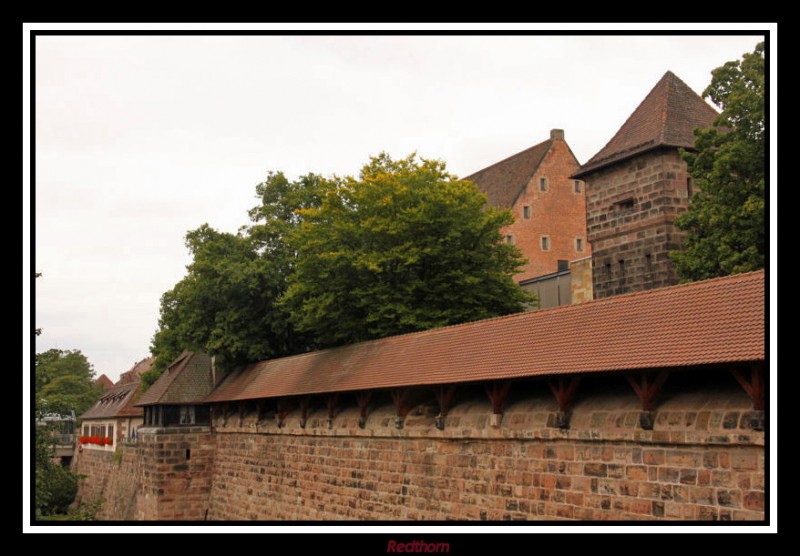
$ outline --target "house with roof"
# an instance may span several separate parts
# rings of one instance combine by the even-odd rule
[[[693,149],[695,144],[694,129],[710,127],[718,116],[717,112],[672,72],[668,70],[606,145],[585,164],[572,174],[572,178],[586,182],[586,222],[589,242],[592,246],[592,273],[594,297],[601,298],[676,284],[679,279],[669,258],[669,252],[680,249],[685,234],[674,225],[676,217],[687,210],[695,187],[678,149]]]
[[[586,232],[585,189],[582,180],[569,177],[579,170],[580,165],[566,142],[563,129],[552,129],[549,139],[463,178],[475,183],[488,198],[487,205],[511,210],[515,222],[501,229],[506,241],[517,246],[529,261],[515,277],[523,288],[538,294],[541,307],[570,304],[572,291],[569,267],[571,261],[584,260],[587,267],[592,251]]]
[[[113,386],[113,382],[106,374],[102,374],[94,381],[94,385],[100,387],[104,391]]]
[[[143,421],[145,426],[188,426],[209,424],[209,408],[203,402],[218,382],[215,366],[211,357],[204,353],[185,351],[168,366],[162,374],[139,399],[135,406],[143,409]]]
[[[103,393],[93,406],[81,415],[80,443],[82,447],[93,450],[114,451],[120,442],[136,439],[136,432],[143,422],[143,410],[135,405],[141,390],[140,375],[154,368],[155,358],[151,356],[135,363],[132,368],[120,375],[120,379]]]

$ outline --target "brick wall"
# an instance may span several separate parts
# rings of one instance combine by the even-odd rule
[[[562,138],[554,140],[551,148],[512,209],[515,222],[502,230],[503,235],[513,235],[515,244],[521,249],[529,263],[514,278],[519,281],[557,272],[557,260],[571,260],[591,255],[591,248],[586,239],[586,217],[584,185],[581,181],[581,191],[575,194],[574,181],[567,177],[578,171],[579,166],[566,142]],[[548,236],[550,244],[547,252],[541,249],[541,236]],[[548,180],[547,191],[540,191],[539,180],[544,177]],[[576,251],[575,238],[583,238],[583,251]],[[530,206],[530,219],[524,219],[524,206]]]
[[[682,162],[676,149],[662,149],[644,154],[585,176],[587,193],[586,202],[588,237],[593,249],[593,282],[595,299],[637,291],[647,290],[677,283],[678,278],[668,256],[669,251],[680,249],[685,235],[673,225],[674,219],[688,208],[688,198],[686,165]],[[631,198],[634,202],[633,208],[621,208],[616,204]]]
[[[698,393],[673,395],[660,405],[652,432],[638,427],[639,401],[623,388],[598,393],[575,404],[570,431],[551,427],[557,407],[547,392],[529,392],[509,406],[499,428],[490,426],[490,406],[479,397],[460,403],[447,418],[445,430],[435,429],[429,407],[411,413],[402,429],[395,428],[392,406],[374,407],[365,429],[357,428],[358,410],[349,406],[336,418],[333,429],[326,428],[324,410],[312,414],[304,430],[294,414],[280,430],[272,419],[257,423],[255,414],[219,426],[208,519],[321,520],[420,520],[443,519],[496,520],[574,519],[581,520],[756,520],[764,518],[764,435],[750,426],[759,416],[750,410],[750,399],[733,385]]]

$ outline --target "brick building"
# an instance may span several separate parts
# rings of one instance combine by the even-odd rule
[[[565,140],[563,130],[552,129],[549,139],[470,175],[464,178],[475,183],[482,192],[488,196],[488,205],[504,209],[510,209],[516,221],[502,230],[508,242],[516,244],[529,261],[515,278],[519,282],[561,271],[558,261],[570,261],[591,255],[591,249],[586,238],[586,221],[584,183],[569,177],[581,167]]]
[[[586,212],[588,239],[593,251],[593,287],[595,299],[676,284],[678,279],[668,255],[669,251],[680,249],[684,235],[674,224],[675,218],[687,209],[692,191],[692,181],[678,152],[678,148],[693,149],[695,140],[693,129],[709,127],[719,114],[669,70],[661,79],[607,144],[571,177],[586,182]]]

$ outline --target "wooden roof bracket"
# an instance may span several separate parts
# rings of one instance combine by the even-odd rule
[[[247,401],[241,401],[237,404],[238,406],[238,427],[242,427],[244,418],[247,413]]]
[[[356,397],[360,412],[360,415],[358,423],[359,428],[364,429],[366,424],[367,416],[368,412],[368,408],[372,395],[372,391],[361,391],[356,393]]]
[[[439,407],[439,412],[435,419],[435,425],[437,429],[444,430],[445,426],[445,419],[454,398],[456,386],[454,385],[436,387],[435,392],[434,391]]]
[[[750,420],[749,427],[754,430],[759,431],[765,430],[766,388],[764,377],[764,369],[763,364],[759,363],[750,366],[749,379],[745,376],[746,371],[735,367],[731,367],[730,372],[752,400],[754,412]]]
[[[300,428],[305,429],[308,417],[308,415],[312,400],[311,396],[305,396],[300,399],[299,405],[301,412]]]
[[[491,427],[499,427],[501,422],[504,409],[504,405],[511,386],[511,381],[494,381],[489,384],[484,385],[486,393],[490,400],[492,407],[492,414],[490,420]]]
[[[333,429],[333,420],[335,416],[336,408],[338,401],[339,393],[334,393],[327,396],[326,399],[326,404],[328,412],[328,415],[326,423],[328,429]]]
[[[638,373],[639,380],[637,381],[636,373],[624,373],[627,379],[642,403],[642,412],[640,413],[639,422],[642,429],[648,430],[652,430],[655,420],[654,401],[664,383],[669,375],[669,371],[665,370],[661,370],[656,375],[654,379],[645,371]]]
[[[296,405],[295,401],[291,398],[280,398],[277,403],[277,409],[276,414],[277,424],[278,428],[282,428],[285,424],[285,420],[289,413],[293,410]]]
[[[391,395],[392,399],[395,405],[396,412],[395,423],[395,427],[398,429],[402,429],[404,425],[404,421],[411,408],[409,404],[411,391],[407,388],[392,390]]]
[[[563,429],[569,429],[571,413],[570,408],[573,397],[581,379],[577,374],[568,378],[563,377],[548,380],[548,385],[555,398],[558,403],[559,409],[555,417],[553,427]]]

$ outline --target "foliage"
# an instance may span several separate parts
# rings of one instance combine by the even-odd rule
[[[416,154],[394,162],[385,152],[363,167],[359,178],[334,179],[325,189],[321,206],[299,211],[304,220],[290,238],[298,255],[296,270],[289,278],[290,287],[282,300],[298,329],[310,333],[319,348],[399,334],[521,311],[530,298],[511,279],[524,262],[518,249],[501,241],[500,228],[512,222],[511,212],[484,207],[486,199],[471,182],[459,180],[447,173],[443,162],[416,158]]]
[[[102,391],[94,382],[94,373],[92,366],[84,355],[78,350],[67,350],[51,349],[36,355],[35,370],[35,390],[39,406],[43,412],[68,416],[72,410],[77,416],[89,408],[98,398]]]
[[[52,461],[52,449],[48,428],[44,426],[36,426],[35,439],[35,490],[34,503],[36,516],[44,516],[65,513],[77,494],[77,486],[78,476]]]
[[[684,152],[683,156],[699,190],[691,199],[689,210],[676,220],[677,225],[687,232],[685,250],[670,254],[680,276],[689,281],[755,270],[764,267],[766,251],[765,196],[765,115],[764,42],[758,44],[753,52],[744,55],[741,61],[730,61],[713,71],[711,84],[704,92],[722,111],[715,128],[696,131],[696,152]]]
[[[291,183],[282,173],[269,173],[266,181],[255,188],[262,203],[250,211],[252,225],[236,234],[218,232],[206,224],[187,234],[186,243],[193,257],[186,277],[162,296],[159,328],[154,337],[151,348],[152,353],[157,356],[155,369],[141,376],[145,387],[149,386],[184,349],[202,350],[217,357],[217,364],[226,369],[241,363],[304,351],[306,346],[303,336],[294,331],[288,317],[277,301],[286,288],[286,277],[291,273],[295,255],[285,240],[286,233],[301,221],[298,211],[318,203],[319,178],[311,173]]]

